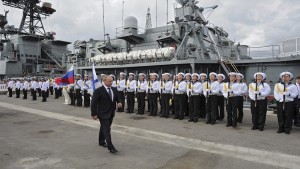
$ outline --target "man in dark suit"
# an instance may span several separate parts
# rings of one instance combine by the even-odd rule
[[[119,96],[116,88],[112,87],[113,79],[109,76],[105,76],[103,79],[103,85],[99,88],[94,91],[91,103],[91,115],[94,120],[95,120],[99,119],[100,123],[99,140],[99,145],[104,147],[108,147],[108,150],[112,153],[116,153],[119,151],[114,147],[113,143],[112,145],[110,130],[111,132],[111,126],[113,119],[115,115],[116,105],[116,101],[118,104],[118,108],[122,107],[121,101],[121,97]]]

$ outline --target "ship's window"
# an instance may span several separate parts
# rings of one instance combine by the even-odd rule
[[[25,57],[28,57],[28,54],[25,54]]]

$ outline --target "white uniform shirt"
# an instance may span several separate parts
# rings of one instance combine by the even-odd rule
[[[116,87],[117,85],[116,86],[116,81],[113,81],[112,83],[112,87]]]
[[[15,85],[16,90],[17,89],[20,89],[21,87],[21,85],[20,81],[17,81]]]
[[[237,91],[238,89],[237,94],[238,96],[242,96],[246,94],[247,94],[248,89],[246,83],[240,82],[242,83],[237,83],[238,87]]]
[[[46,82],[42,82],[42,85],[41,90],[46,92],[48,88],[48,83]]]
[[[235,83],[230,82],[230,85],[229,82],[225,83],[223,83],[223,86],[222,93],[225,98],[228,98],[228,93],[229,95],[229,97],[238,96],[239,94],[238,87],[239,89],[238,83],[235,82]]]
[[[149,87],[149,93],[158,93],[160,88],[160,82],[158,81],[153,81],[155,82],[151,81],[150,84],[151,85],[147,87]]]
[[[50,85],[50,83],[48,79],[45,83],[46,83],[47,89],[49,89]]]
[[[42,82],[40,80],[38,83],[38,87],[37,88],[41,89],[42,87]]]
[[[133,80],[129,81],[128,79],[127,84],[127,92],[135,92],[136,90],[136,80]]]
[[[11,88],[11,90],[14,86],[14,82],[13,81],[9,81],[8,84],[8,88]]]
[[[147,81],[146,80],[142,81],[139,80],[137,86],[138,93],[139,92],[146,92],[148,88]]]
[[[217,81],[213,81],[215,82],[210,83],[212,82],[208,82],[208,89],[207,87],[207,83],[206,81],[203,85],[203,90],[204,88],[203,92],[206,97],[207,97],[207,93],[206,89],[210,90],[208,94],[211,95],[218,95],[220,92],[220,83]]]
[[[277,101],[282,102],[284,101],[283,97],[283,93],[286,92],[287,94],[285,97],[285,101],[292,101],[298,96],[298,92],[297,87],[295,84],[285,84],[286,87],[284,92],[284,84],[280,83],[277,83],[274,88],[274,96]]]
[[[175,95],[176,94],[185,94],[187,89],[187,82],[182,80],[183,81],[178,82],[177,80],[175,83],[175,88],[174,87],[173,85],[173,91],[175,89]]]
[[[166,94],[164,93],[171,94],[172,92],[173,85],[172,81],[167,81],[163,82],[163,83],[162,87],[161,85],[162,93]]]
[[[265,99],[265,97],[269,95],[271,91],[271,90],[270,86],[266,83],[258,83],[257,87],[257,91],[261,93],[258,95],[257,96],[257,100],[261,100]],[[255,93],[254,93],[256,90],[256,84],[255,82],[250,84],[249,85],[249,95],[250,99],[255,101]]]
[[[124,91],[126,87],[126,83],[125,85],[126,80],[124,79],[122,80],[117,80],[117,85],[116,83],[117,87],[117,90],[120,91]]]
[[[28,90],[29,86],[29,83],[26,81],[24,81],[23,85],[23,89]]]
[[[32,81],[31,89],[36,90],[38,87],[39,89],[39,84],[35,81]]]
[[[300,84],[296,83],[297,91],[298,89],[298,94],[296,98],[300,99]]]
[[[75,89],[80,89],[81,90],[83,85],[83,81],[80,79],[81,80],[77,80],[75,83]]]
[[[188,86],[187,94],[188,96],[191,95],[199,95],[203,92],[203,88],[202,84],[198,81],[193,82],[192,80],[190,87],[190,90]]]
[[[55,89],[59,89],[59,85],[58,84],[54,82],[53,87]]]

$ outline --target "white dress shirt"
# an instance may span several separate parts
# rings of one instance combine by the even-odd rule
[[[114,94],[111,86],[110,88],[108,87],[104,84],[103,85],[108,93],[109,95],[109,89],[111,93],[111,98],[113,102]]]
[[[21,87],[21,85],[20,81],[17,81],[15,85],[16,90],[17,89],[20,89]]]
[[[40,88],[38,83],[35,81],[33,81],[31,87],[31,89],[36,90],[38,88]]]
[[[24,81],[23,85],[23,89],[28,90],[29,84],[27,81]]]
[[[198,81],[192,82],[194,81],[190,82],[191,85],[189,90],[189,88],[187,89],[187,93],[188,97],[190,94],[191,96],[195,95],[199,95],[203,92],[203,88],[202,84]]]
[[[173,86],[173,91],[175,88],[175,94],[186,94],[187,86],[187,82],[183,80],[179,82],[177,81],[175,82],[175,86]]]
[[[81,80],[77,80],[75,83],[75,89],[80,89],[81,90],[83,85],[83,81],[80,79]]]
[[[238,86],[239,88],[238,83],[234,82],[235,83],[230,82],[230,84],[228,81],[227,83],[223,83],[223,86],[222,93],[225,98],[228,98],[228,93],[230,98],[231,97],[237,96],[239,95]]]
[[[171,94],[172,92],[173,85],[172,81],[164,81],[162,86],[161,87],[163,95],[164,94]]]
[[[138,84],[137,88],[138,92],[146,92],[148,87],[147,82],[146,80],[142,81],[139,80],[137,86]]]
[[[127,86],[127,92],[135,92],[136,90],[136,80],[133,80],[129,81],[128,79]]]
[[[257,100],[264,100],[266,96],[268,96],[270,94],[271,90],[270,86],[266,83],[258,83],[257,88],[257,92],[259,92],[259,94],[257,96]],[[253,83],[249,84],[249,95],[250,99],[255,101],[255,99],[256,93],[255,95],[256,88],[256,84],[254,81]]]
[[[48,83],[46,82],[42,82],[42,85],[41,90],[45,92],[48,90]]]
[[[207,93],[210,95],[218,95],[220,92],[220,83],[217,81],[213,81],[215,82],[208,82],[208,84],[207,83],[206,81],[203,85],[203,90],[204,88],[203,92],[205,96],[206,97],[207,97]],[[208,89],[207,86],[207,84],[208,85]]]
[[[147,87],[149,87],[149,93],[158,93],[160,88],[160,84],[159,81],[151,81],[150,84],[151,85]]]
[[[286,94],[285,97],[285,101],[292,101],[298,96],[298,92],[297,87],[295,84],[288,83],[290,84],[285,84],[285,92],[284,89],[284,84],[280,83],[277,83],[274,88],[274,96],[277,101],[282,102],[284,101],[283,96],[285,94]]]
[[[125,84],[126,80],[124,79],[122,80],[117,80],[117,85],[116,83],[117,87],[117,90],[120,91],[124,91],[126,87],[126,82]]]

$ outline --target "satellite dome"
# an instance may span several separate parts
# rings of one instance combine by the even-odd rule
[[[137,17],[130,16],[126,18],[124,22],[124,27],[127,28],[131,27],[132,28],[138,28],[138,22],[136,18]]]

